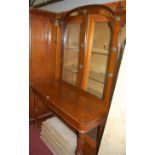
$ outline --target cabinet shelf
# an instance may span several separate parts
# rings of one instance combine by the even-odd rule
[[[90,77],[89,78],[89,79],[99,83],[104,84],[104,81],[100,81],[94,78]]]
[[[107,55],[109,55],[108,52],[108,50],[95,48],[92,48],[92,54]]]
[[[69,50],[76,51],[74,52],[79,52],[80,50],[78,46],[72,46],[70,47],[64,47],[64,49]]]
[[[93,71],[90,71],[89,78],[89,79],[99,83],[104,84],[105,77],[106,75],[102,73],[98,73]]]
[[[63,68],[65,70],[73,73],[77,73],[78,71],[77,67],[73,65],[72,66],[68,66]]]
[[[104,55],[108,56],[110,54],[105,53],[95,52],[92,51],[92,54]]]

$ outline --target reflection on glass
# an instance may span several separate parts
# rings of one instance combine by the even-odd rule
[[[120,58],[122,53],[121,52],[121,48],[122,44],[126,37],[126,25],[124,25],[121,29],[119,36],[118,47],[118,58]]]
[[[73,84],[71,85],[76,85],[77,77],[78,68],[79,52],[80,52],[79,48],[80,38],[81,24],[75,23],[69,23],[66,28],[64,38],[64,51],[63,62],[63,66],[62,79],[68,83]]]
[[[75,11],[71,13],[70,16],[77,16],[79,14],[78,11]]]
[[[93,39],[91,53],[91,58],[90,62],[88,80],[87,91],[99,97],[100,98],[102,98],[103,91],[105,79],[106,73],[107,64],[109,47],[110,39],[110,28],[108,27],[108,23],[98,22],[97,21],[94,25]]]

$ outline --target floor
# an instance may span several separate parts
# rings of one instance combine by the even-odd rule
[[[29,131],[29,155],[54,155],[43,142],[40,138],[40,135],[38,130],[33,127],[35,126],[31,125],[30,124]]]
[[[34,128],[34,124],[32,123],[30,123],[29,130],[29,155],[54,155],[48,147],[44,143],[40,138],[40,132],[39,130],[41,129],[36,129]],[[91,131],[88,134],[89,136],[95,140],[96,138],[96,134],[97,130],[95,129]]]

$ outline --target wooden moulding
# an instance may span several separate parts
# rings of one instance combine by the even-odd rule
[[[123,12],[126,13],[126,1],[122,1],[120,2],[112,2],[103,4],[103,6],[105,6],[109,8],[115,13],[122,14]],[[62,18],[66,16],[66,14],[71,10],[62,12],[56,14],[57,16],[57,18]],[[123,10],[119,11],[117,6],[121,4],[122,5],[122,9]]]
[[[40,15],[46,16],[50,18],[51,17],[55,17],[56,15],[56,13],[52,12],[39,9],[33,8],[31,7],[29,10],[30,15],[31,14]]]
[[[119,12],[123,11],[122,12],[126,10],[126,1],[120,1],[118,2],[114,2],[103,4],[104,5],[108,7],[114,11],[115,13],[121,11]]]
[[[107,18],[111,19],[113,17],[114,13],[114,11],[108,7],[104,5],[85,5],[87,6],[82,6],[71,10],[67,12],[63,18],[63,22],[66,23],[68,21],[69,17],[73,17],[83,15],[90,14],[88,15],[93,14],[99,14],[103,15]],[[75,13],[76,11],[77,13],[77,15],[73,16],[71,14]]]

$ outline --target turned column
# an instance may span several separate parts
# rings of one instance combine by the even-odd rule
[[[121,29],[120,24],[120,18],[119,16],[115,16],[115,17],[111,23],[109,25],[111,28],[111,32],[112,34],[111,39],[111,43],[110,56],[109,56],[107,69],[108,75],[106,79],[105,92],[103,101],[104,105],[107,109],[107,113],[109,111],[112,94],[113,86],[114,75],[116,68],[117,64],[118,48],[118,43],[119,33]]]
[[[84,155],[83,151],[84,141],[84,134],[83,133],[79,133],[78,135],[77,142],[76,155]]]
[[[105,122],[101,124],[97,127],[97,131],[96,144],[96,155],[98,152],[99,148],[102,136],[105,126]]]

